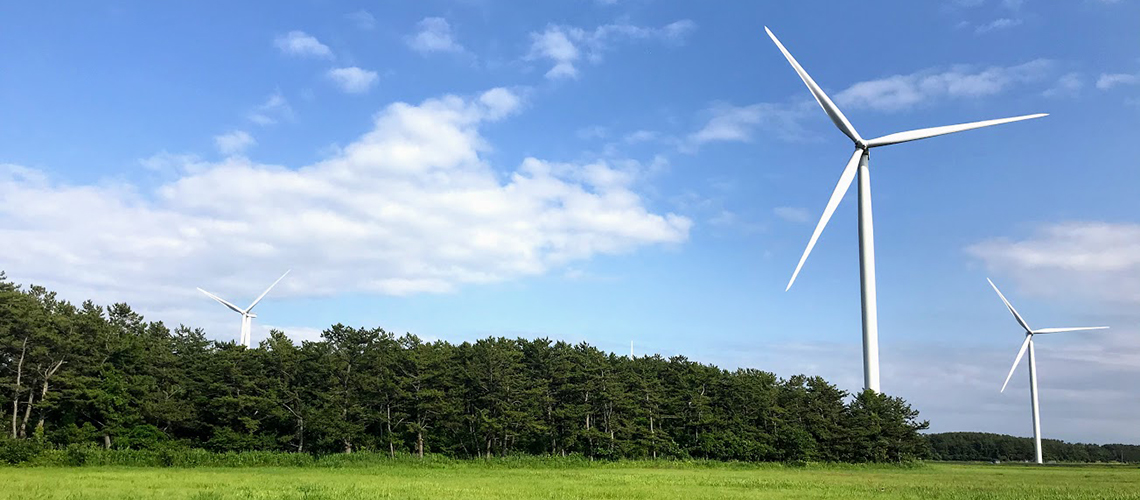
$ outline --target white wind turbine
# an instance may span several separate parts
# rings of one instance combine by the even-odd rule
[[[1108,326],[1092,327],[1053,328],[1031,329],[1019,314],[991,280],[986,278],[1019,324],[1025,331],[1025,338],[1017,355],[1010,371],[1000,392],[1003,392],[1022,358],[1028,349],[1029,355],[1028,359],[1034,436],[1035,454],[1035,462],[1039,464],[1043,463],[1041,443],[1037,382],[1033,336],[1039,334],[1108,329]]]
[[[899,132],[868,140],[863,139],[843,114],[769,29],[765,27],[767,33],[806,85],[819,104],[837,127],[854,142],[855,150],[843,171],[837,184],[785,290],[790,289],[821,233],[857,174],[859,179],[858,198],[858,218],[863,336],[864,387],[880,393],[878,351],[877,312],[872,213],[869,168],[869,149],[989,126],[1046,116],[1048,114],[1037,114]]]
[[[268,294],[270,290],[288,274],[291,270],[288,270],[272,284],[244,310],[217,296],[201,288],[197,288],[199,291],[222,304],[228,308],[242,315],[241,331],[239,343],[247,348],[251,347],[251,323],[253,318],[258,317],[251,312],[255,306]]]

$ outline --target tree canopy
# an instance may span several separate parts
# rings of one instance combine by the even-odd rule
[[[199,448],[216,451],[268,450],[328,454],[365,450],[392,453],[436,453],[456,457],[489,457],[519,454],[583,456],[593,458],[695,458],[760,461],[903,461],[926,455],[927,442],[919,432],[928,426],[904,400],[868,391],[852,395],[821,378],[802,375],[782,379],[771,373],[752,369],[726,370],[680,357],[622,357],[590,346],[546,339],[489,338],[457,344],[337,324],[323,331],[321,340],[296,342],[277,329],[254,349],[208,339],[200,329],[149,322],[124,303],[103,307],[87,301],[76,307],[42,287],[13,285],[0,273],[0,405],[9,438],[61,446],[91,442],[107,448],[152,449],[162,447]]]

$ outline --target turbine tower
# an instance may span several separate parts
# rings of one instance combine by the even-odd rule
[[[1038,393],[1033,336],[1039,334],[1108,329],[1108,326],[1093,327],[1053,328],[1031,329],[1019,314],[991,280],[987,279],[990,284],[1019,324],[1025,331],[1025,338],[1017,355],[1010,371],[1000,392],[1003,392],[1022,358],[1028,349],[1029,356],[1028,358],[1035,451],[1035,462],[1039,464],[1043,463],[1040,428]]]
[[[844,115],[769,29],[765,27],[767,33],[803,81],[833,123],[849,138],[854,142],[855,150],[847,163],[799,262],[785,290],[791,287],[824,228],[857,174],[858,178],[858,218],[863,340],[864,387],[880,393],[878,350],[877,310],[872,211],[869,166],[869,149],[984,127],[1042,117],[1047,114],[1037,114],[899,132],[868,140],[862,138]]]
[[[200,288],[196,288],[201,292],[225,306],[233,311],[242,315],[240,338],[239,343],[247,348],[251,348],[251,338],[250,340],[252,318],[258,317],[251,312],[255,306],[268,294],[270,290],[288,274],[291,270],[288,270],[272,284],[244,310],[217,296]]]

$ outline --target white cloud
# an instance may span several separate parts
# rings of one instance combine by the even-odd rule
[[[694,22],[686,19],[674,22],[659,28],[651,28],[625,24],[610,24],[600,26],[591,31],[576,27],[553,25],[548,26],[542,33],[531,33],[531,47],[526,60],[547,59],[555,64],[544,75],[549,79],[577,78],[579,73],[577,65],[584,53],[588,61],[595,64],[601,62],[603,52],[607,50],[615,43],[627,40],[640,40],[657,41],[676,44],[683,43],[685,39],[697,26]]]
[[[274,42],[277,48],[283,53],[290,55],[306,57],[307,56],[323,58],[332,58],[332,53],[329,47],[323,44],[314,37],[302,31],[292,31],[288,33],[277,37]]]
[[[576,78],[578,74],[575,64],[580,56],[580,52],[563,29],[559,27],[548,27],[546,31],[540,34],[531,33],[532,41],[532,47],[528,58],[545,57],[556,63],[545,75],[548,79],[571,78]]]
[[[1140,225],[1125,223],[1087,222],[1071,222],[1044,226],[1028,238],[1017,240],[1001,238],[980,242],[967,248],[969,254],[983,261],[988,269],[1013,277],[1022,288],[1044,296],[1062,294],[1067,297],[1084,298],[1100,303],[1107,302],[1140,305]]]
[[[375,26],[376,21],[374,16],[369,12],[365,10],[360,10],[346,15],[346,17],[356,25],[359,29],[366,30],[372,30]]]
[[[1079,73],[1071,72],[1060,76],[1055,85],[1051,88],[1043,92],[1043,95],[1047,97],[1054,97],[1077,96],[1085,84]]]
[[[156,319],[200,325],[214,317],[225,327],[230,313],[199,297],[193,286],[201,286],[228,298],[251,294],[250,283],[260,283],[291,267],[294,272],[272,292],[278,297],[364,293],[403,294],[448,292],[463,286],[555,272],[599,254],[622,254],[649,245],[681,243],[687,239],[692,221],[672,213],[653,213],[634,190],[633,162],[554,163],[531,157],[505,176],[482,157],[490,147],[480,133],[480,125],[519,108],[518,100],[507,97],[503,88],[471,98],[446,96],[417,104],[393,103],[376,115],[374,127],[329,157],[305,166],[265,165],[240,156],[202,165],[151,191],[120,184],[76,185],[51,180],[40,171],[13,165],[0,165],[0,247],[5,269],[15,281],[40,283],[73,300],[91,298],[102,304],[125,300]]]
[[[1107,90],[1117,86],[1126,85],[1133,85],[1140,84],[1140,75],[1136,74],[1101,74],[1097,81],[1096,86],[1098,89]]]
[[[415,35],[407,38],[406,42],[410,48],[422,53],[439,52],[465,53],[463,46],[454,40],[449,23],[444,18],[436,17],[426,17],[417,24],[418,30]]]
[[[610,134],[606,127],[599,125],[593,125],[581,128],[576,131],[576,136],[581,139],[585,140],[598,139],[604,139]]]
[[[518,94],[505,88],[500,87],[487,91],[480,95],[479,102],[486,107],[486,116],[488,120],[498,120],[519,110],[522,104],[522,101]]]
[[[294,113],[292,108],[283,95],[278,91],[268,97],[266,101],[248,114],[247,117],[250,121],[258,125],[272,125],[277,123],[281,120],[290,120],[294,119]]]
[[[836,101],[840,106],[852,108],[866,108],[889,112],[909,109],[919,104],[944,99],[966,99],[983,97],[998,94],[1015,85],[1041,81],[1047,77],[1055,65],[1051,60],[1039,59],[1022,64],[1008,67],[996,66],[980,69],[967,65],[959,65],[946,70],[926,70],[906,75],[896,75],[876,80],[857,83],[837,94]]]
[[[1009,18],[1000,18],[990,22],[980,25],[975,28],[975,33],[982,34],[994,31],[1006,29],[1018,26],[1022,24],[1022,20]]]
[[[237,130],[213,137],[217,148],[222,154],[229,156],[234,155],[241,155],[250,147],[255,145],[256,141],[249,133],[240,130]]]
[[[354,67],[347,67],[330,69],[326,74],[342,91],[349,93],[364,93],[371,89],[378,80],[378,76],[376,72],[353,66]]]
[[[660,137],[660,133],[648,130],[638,130],[626,135],[623,139],[623,141],[629,144],[634,144],[653,141]]]
[[[778,217],[786,221],[797,223],[805,223],[811,221],[811,214],[805,208],[781,206],[773,209],[773,213]]]
[[[797,140],[803,137],[803,130],[799,123],[806,110],[798,106],[786,106],[767,103],[761,103],[740,107],[722,103],[714,103],[705,113],[710,116],[706,124],[699,130],[690,134],[679,148],[684,152],[693,152],[702,145],[712,142],[750,142],[755,128],[763,128],[786,140]]]

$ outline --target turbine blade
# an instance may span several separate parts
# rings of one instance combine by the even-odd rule
[[[243,311],[232,304],[217,296],[200,288],[196,288],[201,292],[232,310],[240,314],[244,314],[244,311]]]
[[[247,313],[253,309],[269,292],[272,288],[286,276],[292,270],[288,270],[265,290],[258,298],[254,300],[251,304],[243,313]]]
[[[1055,328],[1045,328],[1033,331],[1032,333],[1036,334],[1040,333],[1042,334],[1055,333],[1079,331],[1098,330],[1108,329],[1110,327],[1104,326],[1098,327],[1077,327]]]
[[[1011,304],[1004,296],[992,281],[987,278],[988,281],[1020,325],[1028,332],[1033,332],[1033,331],[1014,308]]]
[[[767,33],[806,85],[817,101],[833,122],[841,131],[857,144],[862,143],[862,139],[848,120],[839,109],[809,75],[771,31],[765,27]]]
[[[860,158],[865,151],[857,148],[842,173],[840,178],[811,237],[805,250],[787,286],[785,291],[789,290],[822,232],[842,198],[849,188],[855,176]]]
[[[867,147],[877,147],[922,139],[979,128],[1048,116],[1048,114],[1042,113],[1008,118],[990,120],[961,124],[919,129],[891,134],[866,141]]]
[[[1025,353],[1032,338],[1032,334],[1027,333],[1024,341],[1009,373],[1004,383],[1000,392],[1003,392],[1012,376],[1015,370]]]

